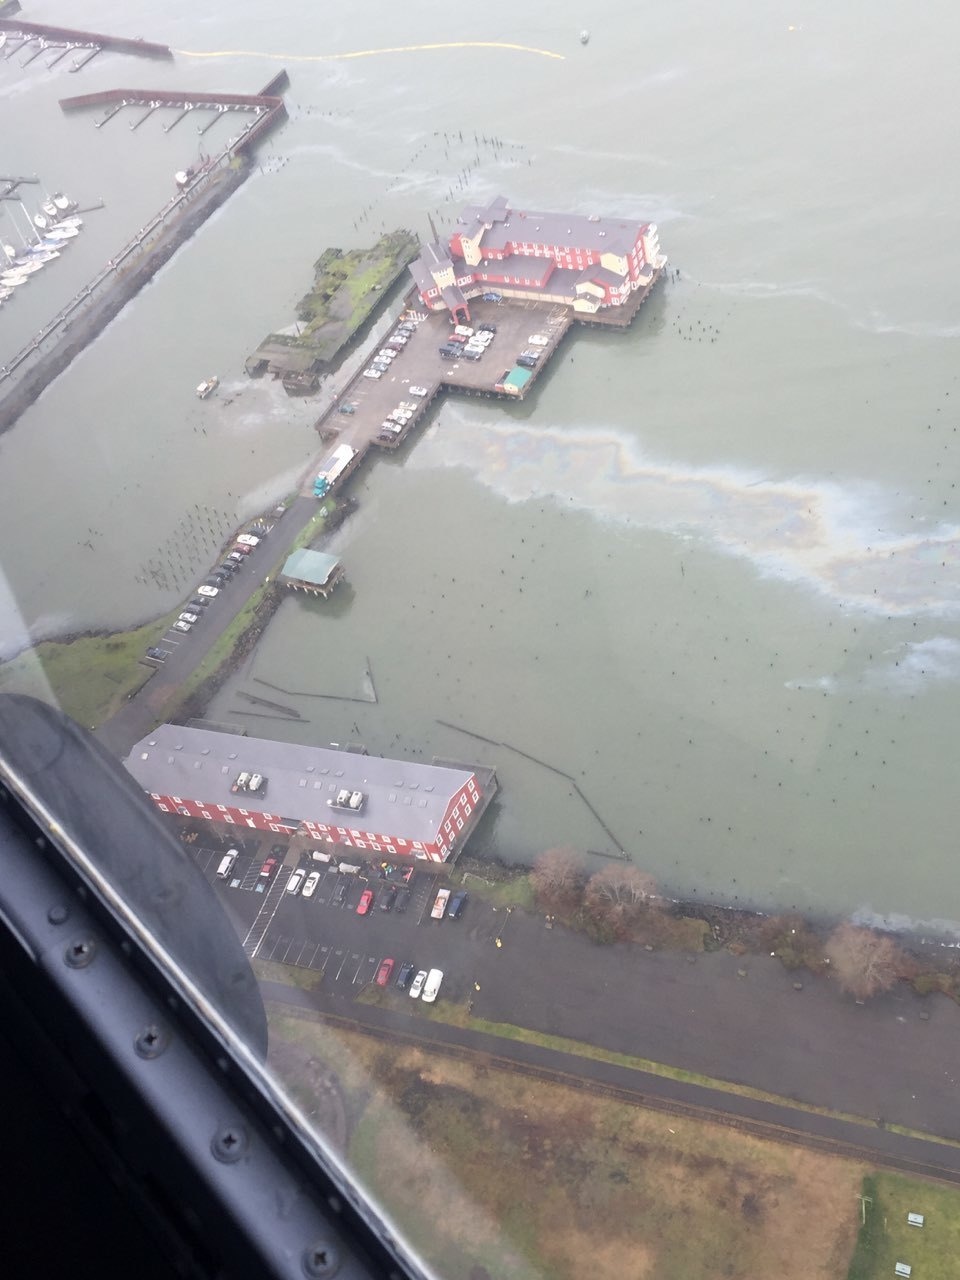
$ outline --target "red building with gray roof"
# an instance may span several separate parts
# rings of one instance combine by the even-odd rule
[[[392,760],[358,753],[256,738],[165,723],[135,745],[124,765],[161,812],[284,835],[302,834],[314,842],[345,846],[360,852],[444,862],[462,846],[497,786],[493,769]]]
[[[419,258],[409,267],[424,306],[433,311],[447,310],[456,321],[469,320],[469,300],[492,291],[505,296],[560,303],[584,315],[625,304],[636,290],[648,287],[668,261],[660,250],[656,224],[592,215],[564,214],[514,210],[503,195],[484,206],[465,206],[447,242],[435,241],[425,246]]]

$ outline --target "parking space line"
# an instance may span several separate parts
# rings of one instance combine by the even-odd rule
[[[335,980],[339,980],[343,967],[346,962],[348,953],[339,951],[339,948],[335,954],[344,956],[338,969]]]

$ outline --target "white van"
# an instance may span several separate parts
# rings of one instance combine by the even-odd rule
[[[238,851],[235,849],[230,849],[222,859],[219,864],[216,874],[218,878],[225,879],[231,872],[238,856]]]
[[[460,336],[469,338],[474,336],[474,329],[471,327],[460,325],[454,327],[454,334]]]
[[[438,969],[431,969],[424,985],[421,998],[423,1002],[430,1003],[436,1000],[443,978],[443,972]]]
[[[323,864],[330,864],[334,862],[334,856],[330,853],[315,849],[311,853],[311,860]]]
[[[357,875],[361,872],[362,868],[360,865],[341,862],[338,868],[339,873]]]

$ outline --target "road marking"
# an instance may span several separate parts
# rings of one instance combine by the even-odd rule
[[[338,970],[334,980],[339,980],[343,968],[346,963],[348,953],[337,950],[336,955],[344,955]]]

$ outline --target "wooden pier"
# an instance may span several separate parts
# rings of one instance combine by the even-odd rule
[[[167,45],[146,41],[139,38],[127,38],[63,27],[26,22],[14,17],[1,17],[0,32],[6,33],[10,48],[6,57],[36,45],[26,62],[32,61],[46,50],[63,50],[53,62],[59,61],[70,50],[88,50],[86,56],[78,60],[69,70],[78,71],[102,50],[106,50],[152,58],[172,60],[173,52]]]
[[[496,326],[495,337],[479,360],[442,358],[438,349],[452,333],[448,316],[418,312],[416,292],[408,294],[400,319],[411,318],[417,327],[381,378],[368,378],[361,368],[314,425],[321,437],[346,443],[358,451],[357,464],[371,447],[393,452],[414,435],[437,400],[447,393],[496,399],[510,403],[526,399],[556,362],[574,324],[626,332],[659,278],[659,272],[624,305],[592,316],[584,316],[561,304],[508,298],[498,302],[470,301],[473,328],[486,324]],[[505,389],[506,376],[517,368],[516,359],[526,350],[540,353],[527,378],[517,388]],[[311,479],[304,484],[303,493],[311,492]]]

